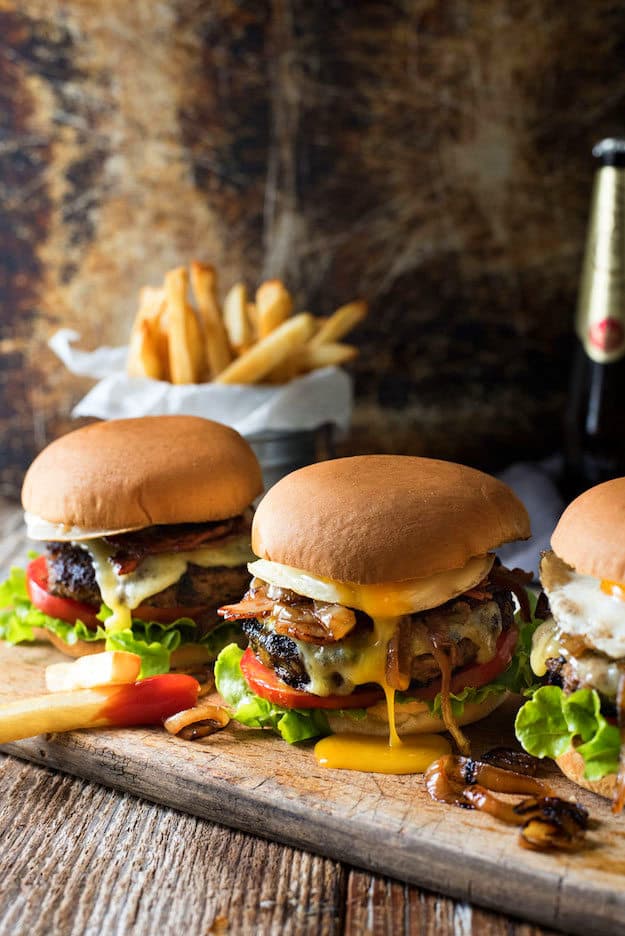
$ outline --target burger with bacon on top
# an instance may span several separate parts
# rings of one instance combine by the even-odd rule
[[[225,620],[239,620],[250,644],[245,652],[234,646],[223,649],[216,664],[216,684],[238,719],[247,725],[276,728],[286,740],[296,741],[334,731],[389,732],[389,717],[401,733],[449,730],[464,747],[460,725],[482,718],[500,703],[508,690],[520,690],[526,683],[529,636],[520,641],[513,594],[517,596],[523,618],[530,618],[525,586],[530,575],[502,567],[494,552],[501,543],[530,537],[529,519],[523,505],[505,484],[475,469],[427,458],[381,455],[337,459],[303,468],[281,480],[262,500],[252,524],[252,548],[258,558],[248,566],[253,581],[241,601],[221,608]]]
[[[47,639],[72,657],[107,649],[129,650],[143,657],[142,676],[167,671],[171,665],[184,668],[214,658],[219,641],[213,632],[222,623],[216,608],[239,596],[248,579],[246,564],[250,557],[251,502],[262,490],[261,470],[253,451],[237,432],[216,422],[192,416],[157,416],[95,423],[61,437],[43,450],[30,467],[23,483],[22,498],[28,535],[43,545],[42,554],[30,562],[26,570],[14,569],[0,591],[0,638],[13,642]]]

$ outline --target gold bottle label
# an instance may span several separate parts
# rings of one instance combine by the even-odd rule
[[[589,357],[599,363],[615,362],[625,355],[625,169],[605,165],[597,171],[594,185],[588,234],[580,287],[576,324],[577,332]]]

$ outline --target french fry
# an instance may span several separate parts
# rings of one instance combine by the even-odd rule
[[[216,378],[216,382],[229,384],[236,383],[252,383],[260,380],[282,363],[290,355],[301,348],[310,338],[314,332],[315,326],[314,317],[308,313],[302,313],[286,321],[236,360]]]
[[[199,690],[199,683],[190,676],[169,673],[126,685],[110,686],[22,698],[0,705],[0,744],[45,733],[68,731],[83,728],[158,724],[175,713],[193,707],[196,703]]]
[[[341,343],[342,337],[366,317],[367,305],[362,299],[347,303],[325,319],[314,318],[307,312],[292,316],[293,300],[285,285],[279,279],[267,280],[258,287],[254,301],[249,301],[245,284],[237,282],[226,295],[221,312],[217,289],[217,274],[212,266],[195,261],[190,264],[190,278],[198,312],[187,301],[189,274],[183,266],[166,273],[164,289],[145,288],[141,291],[139,308],[131,335],[128,370],[132,375],[149,376],[179,384],[213,380],[223,383],[251,383],[261,380],[269,384],[283,383],[319,367],[344,364],[358,354],[354,346]],[[276,341],[267,341],[275,335]]]
[[[294,357],[294,364],[299,372],[305,372],[324,367],[341,365],[357,357],[358,349],[351,345],[339,343],[329,343],[314,347],[311,342],[297,353]]]
[[[258,335],[260,339],[264,338],[287,319],[293,310],[293,299],[281,280],[270,280],[261,284],[256,293],[256,303],[258,319]]]
[[[169,340],[166,325],[166,300],[164,288],[144,287],[140,292],[140,306],[138,315],[149,319],[152,326],[152,333],[155,340],[162,374],[162,379],[170,381],[169,361]]]
[[[224,301],[224,322],[230,344],[237,354],[241,354],[249,349],[253,341],[253,334],[251,324],[248,316],[247,301],[247,291],[244,283],[237,283],[228,292]]]
[[[195,317],[193,311],[188,305],[186,299],[188,283],[188,273],[183,266],[168,272],[165,277],[165,290],[167,302],[166,319],[169,342],[169,365],[172,384],[188,384],[198,382],[200,375],[198,364],[198,333],[193,324]]]
[[[131,334],[127,364],[127,371],[130,377],[143,377],[161,381],[165,376],[158,350],[158,335],[153,323],[145,318],[136,323]]]
[[[323,344],[334,343],[338,341],[364,319],[367,313],[367,303],[359,300],[347,304],[339,308],[328,318],[324,321],[311,342],[311,347],[318,347]]]
[[[209,379],[216,376],[229,365],[232,359],[232,355],[217,296],[217,279],[215,270],[212,266],[193,261],[191,265],[191,282],[203,324],[206,360],[209,374]]]
[[[137,654],[120,651],[107,651],[82,657],[70,663],[66,662],[52,664],[46,667],[45,676],[46,688],[51,692],[63,692],[109,685],[132,683],[137,680],[141,667],[141,657]]]

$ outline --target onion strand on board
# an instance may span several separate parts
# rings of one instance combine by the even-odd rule
[[[554,796],[549,786],[538,779],[467,758],[447,754],[430,765],[425,774],[426,788],[432,799],[466,808],[478,809],[505,823],[520,826],[519,841],[522,847],[538,850],[555,849],[574,851],[583,846],[588,825],[588,811],[579,804],[566,801]],[[515,804],[508,803],[493,795],[493,791],[504,793],[534,794]]]
[[[230,721],[230,717],[224,707],[217,705],[208,699],[200,699],[197,705],[177,713],[165,720],[164,726],[168,733],[180,736],[187,740],[193,740],[210,735],[226,727]]]

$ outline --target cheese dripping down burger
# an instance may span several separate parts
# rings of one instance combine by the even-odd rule
[[[211,654],[210,632],[221,622],[216,608],[239,595],[248,579],[246,564],[250,557],[251,502],[262,490],[261,469],[251,449],[237,432],[216,422],[192,416],[157,416],[96,423],[64,435],[42,451],[27,471],[21,495],[29,537],[45,543],[42,554],[28,565],[25,581],[17,569],[3,587],[3,602],[13,608],[0,613],[0,635],[12,641],[46,638],[74,657],[108,648],[131,650],[143,656],[143,675],[208,660]]]
[[[566,508],[551,538],[552,550],[543,554],[539,571],[544,592],[539,601],[543,622],[534,633],[531,660],[533,671],[546,682],[520,710],[516,720],[516,736],[530,754],[553,757],[567,777],[579,785],[613,799],[613,811],[621,812],[625,800],[625,575],[625,477],[601,484],[583,493]]]
[[[334,460],[302,468],[278,482],[260,502],[252,527],[252,548],[259,559],[248,566],[253,581],[241,602],[220,609],[226,620],[240,620],[250,643],[243,656],[236,647],[223,650],[216,665],[217,687],[234,709],[234,717],[250,725],[276,727],[289,742],[333,731],[360,731],[371,734],[417,733],[449,729],[463,750],[466,744],[458,726],[484,717],[502,701],[506,687],[498,680],[509,669],[517,641],[512,591],[518,593],[527,611],[527,598],[518,576],[498,564],[493,550],[502,543],[530,537],[529,519],[523,505],[505,484],[479,471],[448,462],[416,457],[374,455]]]

